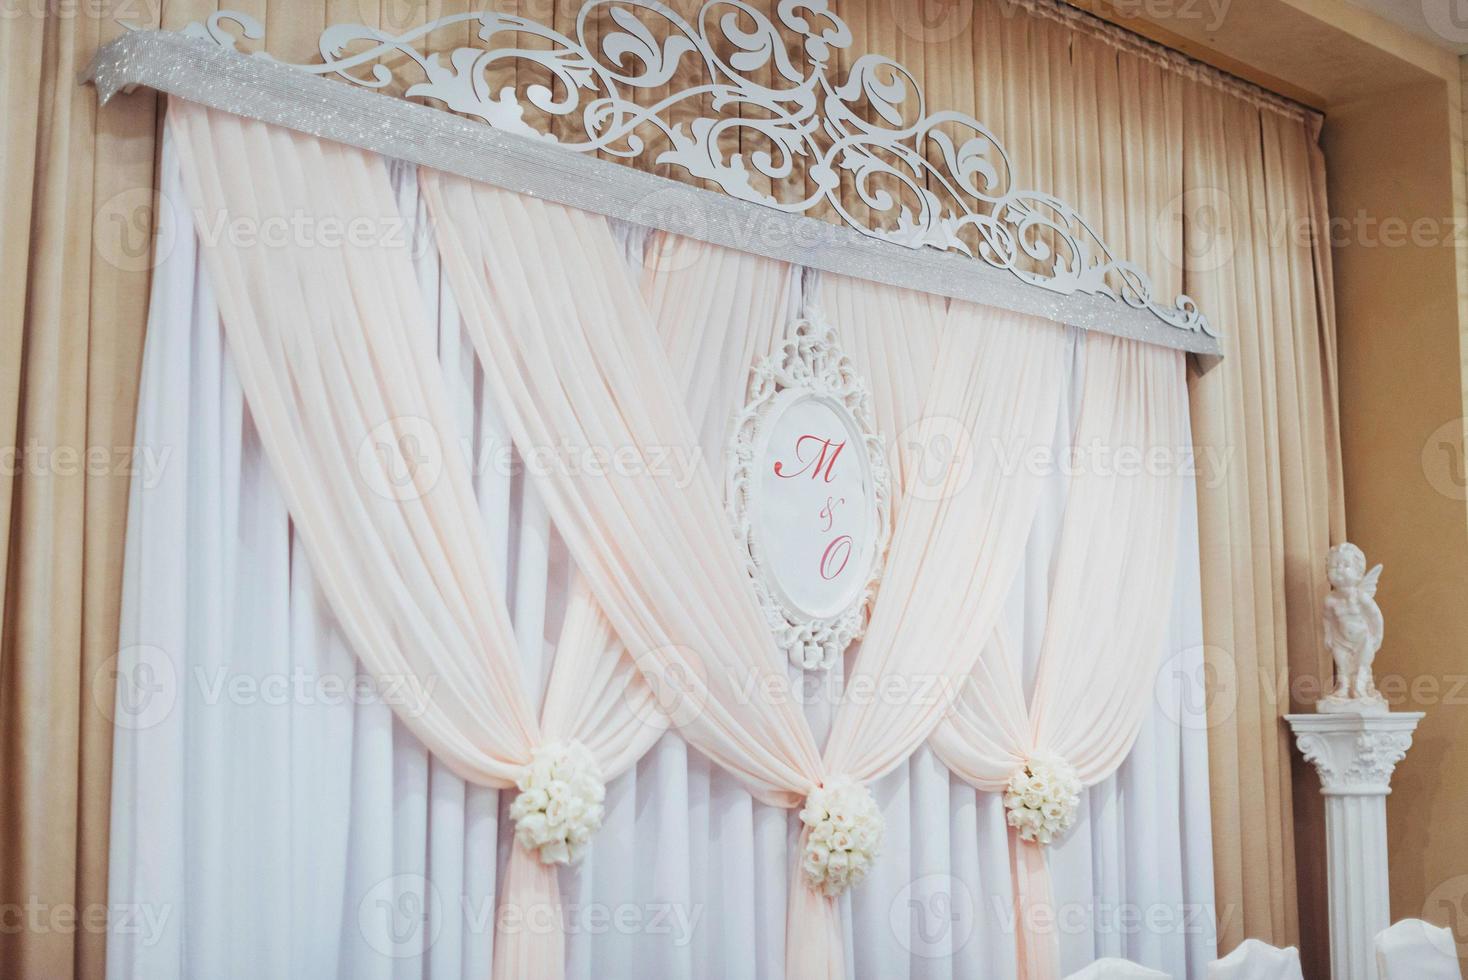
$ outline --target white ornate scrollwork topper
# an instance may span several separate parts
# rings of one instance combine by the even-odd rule
[[[968,255],[1051,292],[1102,296],[1148,312],[1170,327],[1217,336],[1191,297],[1158,296],[1145,270],[1115,253],[1075,208],[1051,194],[1018,186],[1008,153],[995,134],[971,115],[929,108],[917,75],[893,59],[872,53],[848,58],[843,76],[833,63],[834,52],[851,48],[852,32],[825,0],[778,0],[773,19],[744,0],[707,0],[690,20],[658,0],[584,0],[569,34],[520,16],[489,10],[448,15],[399,34],[360,24],[331,25],[318,37],[321,63],[292,66],[375,90],[394,86],[403,69],[406,98],[430,101],[505,131],[557,143],[570,150],[677,167],[736,198],[790,213],[829,212],[862,234],[913,249],[926,247]],[[264,35],[258,20],[238,12],[219,12],[185,30],[190,35],[232,49],[240,36],[254,40]],[[474,25],[482,45],[431,52],[430,34]]]
[[[1338,712],[1385,713],[1389,708],[1374,684],[1372,665],[1384,637],[1384,618],[1374,598],[1382,568],[1380,563],[1368,571],[1364,552],[1354,544],[1345,542],[1330,548],[1327,564],[1327,575],[1332,588],[1324,602],[1324,635],[1335,665],[1335,689],[1317,704],[1318,711]]]
[[[727,504],[751,581],[775,638],[796,666],[826,670],[865,629],[867,614],[881,576],[889,530],[890,499],[882,439],[875,429],[868,390],[849,358],[840,351],[833,331],[815,315],[796,322],[781,349],[752,368],[745,407],[735,415],[729,450]]]

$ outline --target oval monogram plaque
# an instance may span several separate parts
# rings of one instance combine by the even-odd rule
[[[737,418],[730,453],[730,507],[754,587],[778,642],[795,665],[826,669],[864,629],[886,547],[888,510],[887,476],[880,438],[873,429],[868,392],[849,360],[837,349],[833,332],[813,320],[801,320],[782,350],[756,365],[751,374],[748,403]]]

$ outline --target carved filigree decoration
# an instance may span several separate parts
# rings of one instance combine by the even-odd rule
[[[830,210],[858,232],[899,246],[961,252],[1053,293],[1100,295],[1150,313],[1173,328],[1217,336],[1191,297],[1159,297],[1145,271],[1115,253],[1073,207],[1051,194],[1018,186],[1004,145],[981,122],[963,113],[930,109],[915,75],[893,59],[869,53],[853,59],[843,73],[832,64],[834,53],[850,49],[853,34],[825,0],[777,0],[775,21],[743,0],[707,0],[691,21],[655,0],[585,0],[571,36],[522,16],[486,11],[446,16],[399,34],[357,24],[330,25],[318,38],[322,63],[293,66],[376,90],[406,82],[406,97],[433,102],[502,130],[559,143],[567,149],[678,167],[737,198],[793,214]],[[185,33],[228,48],[265,34],[259,22],[240,12],[220,12]],[[422,42],[437,30],[474,25],[481,46],[463,46],[443,54],[425,51]],[[517,87],[513,81],[518,64],[542,80]],[[872,217],[852,211],[856,200]]]
[[[794,324],[789,341],[751,370],[746,405],[734,416],[728,455],[727,507],[752,586],[778,645],[786,650],[793,664],[806,669],[829,669],[852,641],[861,637],[883,570],[890,527],[890,491],[882,438],[876,429],[869,390],[850,359],[840,350],[833,331],[815,314]],[[837,611],[820,614],[802,607],[781,584],[781,569],[774,567],[771,544],[756,518],[773,424],[783,413],[807,399],[820,400],[845,427],[844,448],[803,459],[818,469],[827,462],[859,467],[863,499],[839,502],[842,507],[858,511],[857,526],[862,540],[848,547],[848,557],[854,561],[855,586],[845,589],[849,599]],[[806,517],[831,519],[824,510]]]

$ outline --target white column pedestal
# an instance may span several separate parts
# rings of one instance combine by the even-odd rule
[[[1331,962],[1331,980],[1377,980],[1373,938],[1390,924],[1388,864],[1385,803],[1393,770],[1411,745],[1412,734],[1423,714],[1419,712],[1393,712],[1358,714],[1342,712],[1286,715],[1303,756],[1317,768],[1325,797]]]

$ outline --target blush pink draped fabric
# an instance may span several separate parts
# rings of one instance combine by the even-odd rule
[[[899,518],[904,498],[909,492],[923,493],[941,483],[952,458],[955,433],[942,425],[924,424],[924,412],[947,319],[947,300],[933,295],[902,290],[864,280],[832,275],[822,278],[818,301],[844,350],[868,385],[878,430],[885,441],[894,519]]]
[[[656,689],[679,688],[696,708],[675,719],[689,742],[746,782],[761,800],[792,807],[830,775],[870,780],[891,769],[921,743],[948,709],[947,698],[882,697],[887,688],[954,690],[980,653],[969,637],[988,634],[1019,561],[1037,495],[1039,473],[1005,472],[991,455],[995,446],[1049,445],[1057,419],[1065,348],[1063,329],[1044,321],[957,303],[949,315],[922,415],[961,435],[962,450],[926,492],[903,500],[891,547],[887,581],[852,670],[857,687],[877,695],[845,698],[839,707],[824,760],[793,697],[750,698],[742,692],[784,688],[776,654],[723,518],[719,490],[705,467],[683,484],[652,474],[544,474],[540,484],[555,522],[613,624]],[[667,323],[668,305],[655,317],[630,285],[604,218],[426,170],[419,177],[435,221],[445,268],[521,452],[556,444],[651,448],[694,444],[677,373],[659,344],[655,320]],[[836,902],[808,889],[794,870],[787,924],[787,971],[793,978],[844,976]],[[721,306],[706,331],[749,316],[747,308]]]
[[[1031,757],[1057,756],[1071,764],[1086,787],[1102,781],[1117,769],[1134,743],[1149,706],[1166,627],[1181,499],[1188,425],[1183,354],[1162,348],[1094,334],[1087,335],[1082,402],[1074,442],[1078,454],[1064,517],[1034,691],[1028,702],[1003,636],[997,634],[973,668],[973,681],[929,741],[950,770],[981,790],[1001,792],[1016,769]],[[1011,838],[1022,977],[1040,980],[1058,978],[1058,936],[1037,927],[1052,904],[1048,872],[1041,846]]]
[[[640,290],[650,306],[684,404],[705,453],[721,443],[727,420],[719,409],[727,403],[718,396],[743,388],[748,364],[778,347],[787,318],[792,270],[788,264],[725,250],[672,236],[654,235],[647,250]],[[555,656],[541,714],[546,739],[575,738],[589,747],[609,779],[632,767],[667,728],[666,717],[593,596],[585,577],[576,572],[560,647],[573,651],[604,651],[599,657]],[[557,874],[520,847],[512,847],[498,906],[499,922],[514,921],[520,929],[542,929],[548,941],[562,942]],[[550,968],[551,959],[514,958],[523,951],[541,955],[538,946],[499,943],[495,969],[496,977],[555,976],[564,970]],[[720,329],[736,309],[750,329]],[[680,694],[663,688],[675,717],[679,717]],[[647,724],[628,723],[638,717]]]
[[[707,464],[679,474],[658,466],[658,457],[691,452],[698,444],[677,377],[645,303],[602,218],[424,169],[419,182],[435,222],[444,267],[506,424],[523,456],[566,444],[622,457],[622,464],[594,473],[554,467],[534,474],[553,521],[619,637],[658,691],[679,691],[681,732],[721,766],[741,777],[762,802],[793,806],[821,782],[820,758],[814,740],[793,699],[749,697],[747,691],[779,690],[786,680],[771,656],[772,640],[745,577]]]
[[[536,746],[549,739],[574,738],[588,746],[607,780],[634,764],[663,728],[651,693],[583,591],[572,596],[539,724],[522,684],[515,639],[451,413],[439,386],[440,374],[406,244],[389,244],[400,223],[382,159],[373,155],[174,100],[168,114],[233,359],[256,426],[320,584],[363,666],[381,680],[416,676],[429,694],[422,703],[394,706],[402,720],[444,763],[468,781],[509,788]],[[565,971],[556,872],[515,847],[500,896],[520,913],[513,922],[496,917],[495,974],[500,977],[559,976]],[[340,232],[352,227],[380,232],[362,243]],[[262,237],[270,227],[295,229],[268,243]],[[221,227],[260,232],[257,244]],[[427,459],[412,471],[400,469],[421,452]]]
[[[1066,346],[1062,329],[1040,320],[904,295],[899,291],[833,278],[823,293],[855,355],[883,383],[876,413],[895,432],[896,518],[886,576],[823,758],[795,697],[754,697],[789,683],[735,551],[711,466],[663,469],[658,461],[720,443],[721,398],[782,335],[788,267],[659,237],[641,285],[629,273],[602,218],[428,172],[422,174],[445,265],[490,384],[522,454],[579,446],[613,463],[599,471],[552,466],[533,475],[578,570],[539,722],[522,686],[507,609],[485,556],[489,553],[452,417],[434,381],[438,373],[408,255],[385,239],[245,244],[219,232],[218,218],[263,224],[272,217],[393,228],[397,215],[380,158],[178,102],[170,113],[232,353],[263,441],[325,593],[368,672],[439,677],[428,701],[400,714],[417,736],[460,775],[490,786],[509,787],[537,744],[570,737],[588,746],[608,779],[632,764],[663,728],[666,706],[690,743],[744,780],[762,801],[793,807],[831,775],[871,781],[897,764],[934,730],[981,653],[971,637],[989,635],[1030,526],[1039,475],[999,465],[1019,447],[1050,444],[1057,419]],[[556,872],[513,847],[496,923],[495,976],[557,977],[565,971]],[[793,977],[843,977],[837,906],[795,878],[788,911],[787,972]],[[912,320],[910,374],[892,361],[891,335]],[[1057,705],[1084,694],[1064,675],[1040,682]],[[958,450],[928,470],[934,433]],[[921,687],[938,697],[884,697],[880,691]],[[425,447],[432,466],[395,470]],[[1056,745],[1084,737],[1055,720]],[[693,254],[686,276],[666,273]]]
[[[1004,459],[1023,458],[1027,447],[1050,445],[1058,422],[1062,371],[1066,361],[1065,330],[1052,323],[955,302],[942,332],[927,394],[917,418],[899,430],[898,455],[901,496],[885,572],[866,634],[846,680],[847,696],[838,708],[825,752],[826,770],[869,782],[885,774],[920,746],[952,706],[982,649],[973,639],[992,632],[1021,558],[1040,494],[1043,473],[1037,468],[1003,466]],[[857,323],[883,310],[879,302],[858,303],[842,293],[866,294],[871,287],[837,279],[824,292]],[[822,973],[815,948],[800,949],[801,976],[839,974],[839,963]],[[836,920],[835,903],[826,899],[828,920]],[[893,405],[894,424],[908,410]]]

